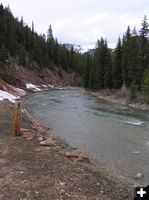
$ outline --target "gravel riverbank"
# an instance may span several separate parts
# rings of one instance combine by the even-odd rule
[[[54,140],[54,145],[50,143],[44,146],[40,146],[40,141],[45,142],[50,133],[50,131],[30,116],[26,117],[23,113],[22,116],[21,125],[23,134],[22,137],[18,137],[14,138],[11,134],[12,122],[13,105],[7,101],[1,101],[0,104],[0,178],[0,200],[41,200],[126,200],[133,199],[133,189],[132,185],[114,177],[107,173],[104,169],[100,169],[94,164],[86,158],[69,156],[74,150]],[[52,135],[50,136],[52,140],[53,141]]]

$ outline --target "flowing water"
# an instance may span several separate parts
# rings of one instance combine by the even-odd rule
[[[77,148],[91,157],[95,159],[100,166],[104,167],[108,170],[117,175],[134,181],[134,178],[137,173],[143,174],[143,178],[139,179],[138,184],[149,184],[149,111],[144,111],[114,104],[103,100],[100,100],[95,97],[89,95],[82,89],[77,89],[75,90],[58,90],[35,93],[25,97],[22,99],[24,108],[28,110],[31,114],[41,121],[50,128],[55,135],[65,140],[72,146]]]

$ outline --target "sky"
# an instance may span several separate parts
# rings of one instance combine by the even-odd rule
[[[33,20],[35,30],[40,34],[47,34],[48,27],[51,23],[54,37],[57,38],[60,43],[65,43],[78,44],[86,48],[92,48],[95,46],[97,39],[100,39],[102,37],[107,39],[109,47],[114,48],[117,42],[118,37],[123,35],[129,25],[133,28],[135,25],[138,30],[140,28],[142,20],[145,15],[148,17],[149,5],[149,0],[96,0],[31,0],[1,0],[0,2],[5,6],[9,5],[10,8],[14,16],[20,19],[23,15],[24,22],[30,26],[31,26]]]

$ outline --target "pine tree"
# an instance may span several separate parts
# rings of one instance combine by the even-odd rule
[[[130,86],[130,100],[134,100],[136,98],[137,94],[137,89],[138,89],[136,84],[134,80],[133,81]]]
[[[141,88],[142,93],[148,98],[149,98],[149,68],[145,71],[144,76],[144,77],[142,81]]]
[[[145,16],[143,20],[141,29],[140,30],[139,46],[138,55],[138,63],[140,70],[139,68],[139,73],[140,77],[143,77],[144,71],[148,68],[149,62],[149,44],[148,37],[149,31],[149,27],[146,16]],[[141,80],[140,78],[139,85],[141,84]]]
[[[98,79],[97,83],[96,88],[103,89],[104,87],[104,76],[105,60],[105,42],[103,38],[101,38],[101,39],[97,41],[95,53],[95,65],[97,69],[96,70],[97,75]]]
[[[86,64],[84,72],[84,86],[85,88],[89,88],[90,87],[89,83],[90,85],[90,74],[91,64],[90,57],[87,53],[86,62]]]
[[[145,15],[141,24],[142,26],[140,30],[140,36],[143,38],[147,38],[149,33],[149,25],[148,24],[146,15]]]
[[[97,43],[95,53],[94,60],[95,58],[96,74],[97,72],[98,81],[95,83],[97,84],[96,88],[102,89],[107,88],[112,88],[112,61],[111,54],[110,50],[109,50],[107,45],[107,41],[102,38],[101,39],[97,41]]]
[[[137,32],[135,26],[132,33],[131,44],[130,42],[131,53],[130,51],[131,55],[130,53],[131,61],[131,69],[129,73],[130,73],[129,78],[130,76],[130,83],[131,85],[134,80],[134,82],[138,87],[139,88],[140,77],[139,73],[140,69],[139,71],[138,58],[139,42],[139,35],[138,37]]]
[[[106,47],[105,51],[106,57],[105,55],[105,60],[104,75],[104,88],[107,89],[111,89],[112,87],[112,62],[111,51],[112,50],[108,49],[107,43],[105,40],[105,49]]]
[[[125,83],[127,88],[128,87],[129,87],[131,83],[131,75],[130,77],[132,67],[131,62],[132,57],[131,56],[132,49],[131,46],[132,36],[130,27],[128,26],[127,30],[123,37],[122,44],[122,77],[123,83]]]
[[[53,31],[51,26],[50,24],[47,34],[47,40],[52,39],[53,39]]]
[[[120,88],[121,88],[123,82],[122,77],[122,46],[120,37],[119,37],[117,45],[115,51],[114,50],[113,63],[112,74],[113,88],[117,89]]]

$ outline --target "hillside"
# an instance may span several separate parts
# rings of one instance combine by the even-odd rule
[[[77,85],[81,79],[84,60],[83,56],[73,50],[69,51],[64,45],[58,43],[57,39],[54,38],[52,28],[50,24],[49,28],[47,32],[47,36],[37,34],[34,28],[34,23],[32,23],[32,28],[25,24],[23,20],[23,17],[19,20],[13,16],[9,7],[4,7],[1,3],[0,8],[0,78],[10,84],[21,87],[25,87],[25,83],[42,84],[48,84],[65,86],[68,85]]]
[[[39,85],[46,84],[46,85],[50,84],[56,86],[62,86],[75,85],[75,74],[74,72],[68,73],[61,68],[59,68],[55,67],[54,70],[48,69],[50,68],[36,69],[32,69],[26,68],[21,65],[18,65],[18,64],[15,59],[12,59],[11,57],[9,64],[7,64],[3,70],[0,70],[0,77],[5,81],[8,83],[17,87],[21,87],[24,88],[26,83],[31,83]]]

